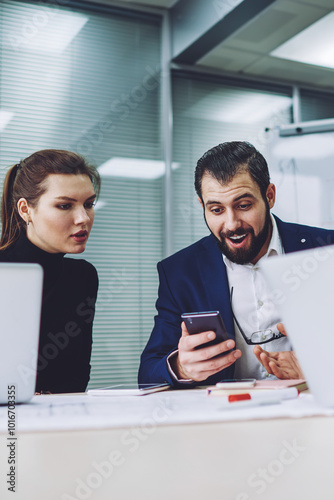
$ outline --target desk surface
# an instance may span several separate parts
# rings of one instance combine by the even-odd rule
[[[199,422],[194,416],[191,423],[176,421],[176,398],[183,401],[183,416],[187,407],[193,412],[195,394],[190,391],[178,391],[169,407],[161,405],[167,394],[138,397],[138,415],[123,415],[125,422],[121,424],[121,413],[117,424],[105,425],[105,414],[95,428],[82,428],[83,414],[74,415],[75,409],[73,402],[85,396],[79,396],[60,411],[67,413],[68,429],[56,430],[54,423],[49,428],[29,430],[17,434],[16,450],[17,456],[16,494],[7,491],[6,479],[8,451],[6,431],[0,435],[0,498],[21,500],[66,500],[81,499],[104,500],[183,500],[208,498],[212,500],[251,500],[255,499],[276,500],[287,499],[320,500],[332,500],[332,465],[334,426],[334,417],[316,416],[304,418],[266,418],[256,417],[247,420],[205,421],[202,395],[198,394],[199,400],[198,408]],[[49,396],[41,402],[52,402],[54,414],[62,408],[56,404],[57,397]],[[24,411],[18,411],[17,428],[23,425]],[[38,418],[35,413],[35,422],[46,420],[41,410]],[[174,408],[174,419],[168,419],[168,409]],[[21,408],[27,412],[32,409],[35,403]],[[78,426],[76,431],[72,421],[76,418]],[[152,408],[163,408],[153,414]],[[146,404],[148,412],[142,411]],[[265,413],[268,408],[261,407]]]

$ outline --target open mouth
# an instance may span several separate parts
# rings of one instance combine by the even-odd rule
[[[234,235],[227,238],[229,240],[233,247],[238,247],[242,246],[244,242],[247,238],[249,233],[243,233],[245,234],[238,235]]]
[[[79,231],[79,232],[72,235],[72,236],[77,237],[82,237],[87,236],[87,231]]]
[[[82,230],[70,236],[77,242],[81,242],[85,241],[88,237],[88,232],[84,230]]]
[[[243,235],[232,236],[229,238],[232,242],[236,243],[240,243],[246,238],[247,234],[243,234]]]

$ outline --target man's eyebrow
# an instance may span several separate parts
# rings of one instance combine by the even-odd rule
[[[71,201],[76,202],[77,200],[73,198],[65,196],[59,196],[54,199],[58,200]],[[84,201],[92,200],[96,198],[96,194],[93,194]]]
[[[247,192],[239,196],[234,199],[233,198],[233,202],[239,201],[241,199],[246,198],[250,198],[255,199],[255,196],[252,194]],[[212,205],[221,205],[222,203],[221,201],[209,200],[208,200],[205,205],[207,206]]]
[[[249,193],[245,193],[241,195],[233,200],[234,202],[244,198],[250,198],[255,199],[255,196],[253,194]]]
[[[205,204],[206,206],[213,205],[218,205],[222,203],[220,201],[208,200]]]

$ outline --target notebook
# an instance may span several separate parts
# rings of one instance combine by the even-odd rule
[[[319,403],[328,407],[334,407],[334,375],[333,364],[334,342],[334,323],[333,319],[334,301],[334,245],[272,257],[261,263],[261,271],[269,285],[272,299],[279,309],[282,319],[306,379],[311,392]]]
[[[34,394],[37,374],[37,363],[42,295],[43,279],[43,268],[37,264],[0,263],[0,404],[15,404],[29,401]]]

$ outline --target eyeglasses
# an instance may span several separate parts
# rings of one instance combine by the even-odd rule
[[[230,299],[231,305],[231,309],[234,320],[239,329],[239,330],[245,341],[249,345],[254,345],[267,343],[285,336],[281,333],[276,333],[271,329],[260,330],[252,333],[250,338],[247,337],[240,325],[234,314],[232,306],[233,288],[232,286],[231,291]]]

